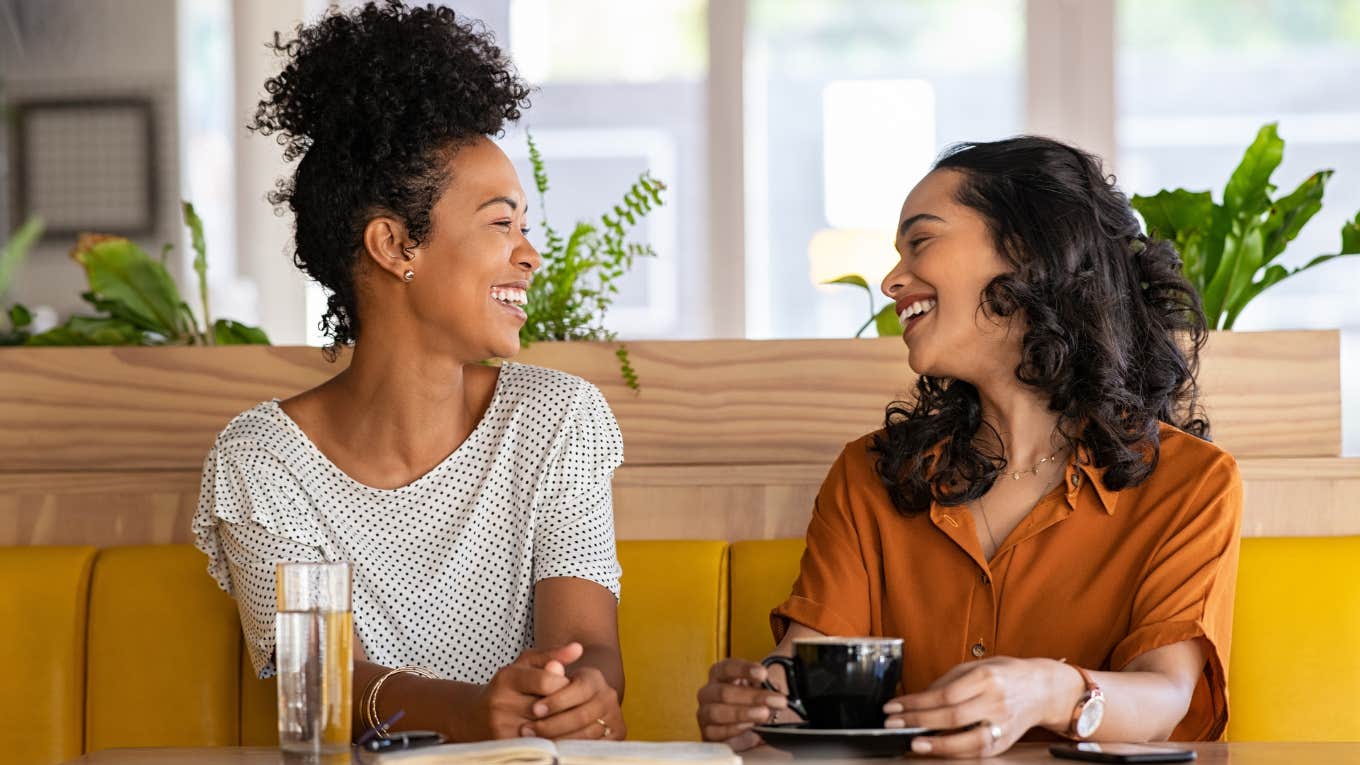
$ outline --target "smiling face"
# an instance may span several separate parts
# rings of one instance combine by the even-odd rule
[[[410,281],[395,284],[419,332],[435,345],[445,345],[465,361],[512,357],[520,348],[519,331],[527,317],[523,309],[532,276],[541,264],[540,256],[527,239],[527,200],[511,161],[494,143],[482,137],[454,152],[448,171],[450,182],[431,208],[431,228],[419,247],[409,247],[395,258],[373,258],[388,272],[399,275],[409,268],[416,276]]]
[[[1013,376],[1024,331],[1019,316],[1006,320],[980,310],[984,288],[997,276],[1012,270],[998,251],[986,220],[975,210],[957,201],[957,192],[965,176],[954,170],[936,170],[925,177],[911,192],[902,206],[895,245],[900,257],[898,265],[882,280],[882,292],[894,301],[905,328],[903,338],[909,349],[909,364],[919,374],[960,379],[975,383],[997,375]]]

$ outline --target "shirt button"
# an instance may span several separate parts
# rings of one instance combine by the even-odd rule
[[[981,583],[984,585],[989,585],[991,582],[990,577],[986,573],[980,574]]]
[[[972,655],[976,658],[982,658],[986,653],[986,649],[982,642],[978,642],[972,646],[971,651]]]

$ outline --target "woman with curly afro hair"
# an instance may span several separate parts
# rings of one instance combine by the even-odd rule
[[[881,285],[900,313],[910,366],[919,373],[914,397],[890,405],[884,428],[847,444],[818,493],[798,578],[788,599],[770,614],[779,655],[791,656],[797,639],[827,635],[898,637],[905,642],[900,694],[877,712],[888,728],[931,731],[911,740],[913,752],[969,757],[998,755],[1021,739],[1218,740],[1227,721],[1226,677],[1243,492],[1234,458],[1208,441],[1209,424],[1198,411],[1196,373],[1206,319],[1171,243],[1146,238],[1129,204],[1094,157],[1051,139],[1020,137],[953,147],[906,197],[896,226],[899,262]],[[785,717],[787,701],[760,688],[763,666],[730,659],[715,665],[699,697],[702,735],[744,748],[759,742],[750,721]]]
[[[193,532],[219,585],[236,599],[253,666],[262,678],[274,674],[274,565],[280,561],[350,561],[354,564],[355,734],[404,713],[396,728],[433,729],[456,741],[511,737],[622,739],[623,672],[616,626],[620,570],[615,552],[610,481],[623,456],[618,425],[598,389],[577,377],[521,364],[485,365],[483,361],[516,355],[526,293],[541,259],[528,240],[526,197],[510,160],[491,140],[527,106],[528,89],[486,32],[445,8],[404,6],[396,1],[327,15],[272,45],[285,61],[281,73],[270,79],[251,128],[276,138],[296,170],[272,195],[294,217],[294,263],[330,295],[323,326],[349,365],[324,384],[286,400],[264,402],[235,418],[219,436],[206,460]]]

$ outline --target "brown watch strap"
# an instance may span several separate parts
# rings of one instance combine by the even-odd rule
[[[1074,664],[1068,664],[1081,675],[1086,687],[1086,692],[1074,707],[1067,731],[1068,738],[1080,738],[1077,731],[1077,724],[1086,705],[1091,699],[1101,695],[1100,687],[1086,670]]]

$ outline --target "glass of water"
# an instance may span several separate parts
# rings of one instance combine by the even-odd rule
[[[351,741],[353,657],[351,596],[352,564],[345,562],[329,563],[279,563],[276,567],[276,652],[279,740],[284,751],[319,753],[347,752]]]

